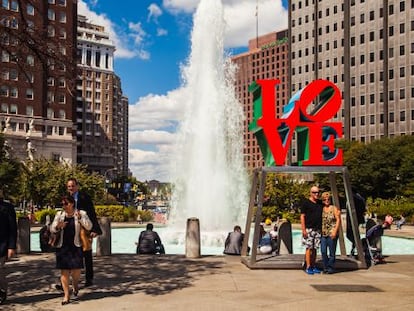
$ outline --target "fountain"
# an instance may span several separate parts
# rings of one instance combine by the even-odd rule
[[[196,217],[200,222],[202,245],[218,243],[222,245],[226,234],[236,223],[244,227],[248,201],[248,180],[243,164],[243,136],[242,127],[243,115],[242,108],[235,95],[234,88],[234,66],[225,56],[223,42],[225,23],[223,15],[223,6],[220,0],[201,0],[194,17],[191,52],[187,66],[183,70],[183,90],[186,95],[184,118],[179,128],[176,148],[177,152],[173,157],[172,180],[174,184],[172,206],[169,223],[172,232],[184,232],[187,218]],[[172,239],[177,239],[183,241],[176,236]]]

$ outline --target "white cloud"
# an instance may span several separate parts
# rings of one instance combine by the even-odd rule
[[[149,13],[148,16],[147,21],[153,20],[156,24],[158,21],[158,17],[162,15],[162,11],[160,7],[154,3],[152,3],[148,8]]]
[[[168,31],[165,29],[161,28],[157,28],[157,36],[164,36],[168,35]]]
[[[171,144],[175,141],[175,135],[176,134],[165,131],[149,130],[146,130],[142,131],[134,131],[129,133],[129,141],[130,145],[143,144],[149,144],[162,145]]]
[[[149,52],[145,50],[144,46],[141,45],[142,41],[142,37],[145,33],[141,28],[141,32],[138,32],[132,28],[130,29],[132,30],[129,34],[124,31],[118,26],[111,21],[105,14],[98,14],[90,9],[88,5],[84,0],[80,0],[78,3],[78,14],[86,16],[90,22],[95,23],[99,25],[104,26],[106,32],[109,33],[110,40],[113,41],[116,48],[115,57],[120,58],[126,58],[128,59],[137,57],[143,59],[148,59],[150,56]],[[132,23],[130,24],[137,25]],[[129,42],[132,40],[132,43]]]
[[[223,0],[224,14],[227,25],[225,41],[225,46],[228,48],[246,46],[249,40],[256,36],[256,0]],[[288,25],[288,11],[282,7],[282,0],[258,0],[258,30],[259,36],[270,32],[287,29]],[[196,8],[200,0],[163,0],[163,6],[173,14],[184,13],[192,13]]]

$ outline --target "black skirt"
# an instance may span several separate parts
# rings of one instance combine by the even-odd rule
[[[64,230],[63,235],[63,243],[61,248],[56,248],[56,268],[59,269],[69,270],[74,269],[83,269],[83,255],[81,247],[77,247],[74,243],[75,230],[74,217],[68,218],[65,217],[65,221],[68,222]]]

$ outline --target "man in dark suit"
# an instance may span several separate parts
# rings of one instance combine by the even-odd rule
[[[16,248],[17,232],[16,214],[13,205],[3,200],[3,194],[0,189],[0,304],[4,303],[7,297],[7,283],[5,271],[5,264],[6,260],[10,259],[15,253]]]
[[[83,192],[79,192],[79,184],[75,178],[69,178],[67,182],[67,189],[69,194],[73,196],[75,200],[75,208],[85,211],[92,222],[93,226],[90,232],[90,240],[103,233],[102,232],[98,222],[94,206],[90,196]],[[88,250],[83,250],[84,257],[85,269],[85,287],[93,285],[93,276],[94,278],[93,268],[92,249]]]

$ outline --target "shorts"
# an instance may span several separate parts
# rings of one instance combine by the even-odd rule
[[[321,233],[319,230],[312,229],[310,228],[306,228],[307,236],[307,238],[302,238],[302,244],[306,246],[306,249],[315,249],[319,248],[320,245]]]

